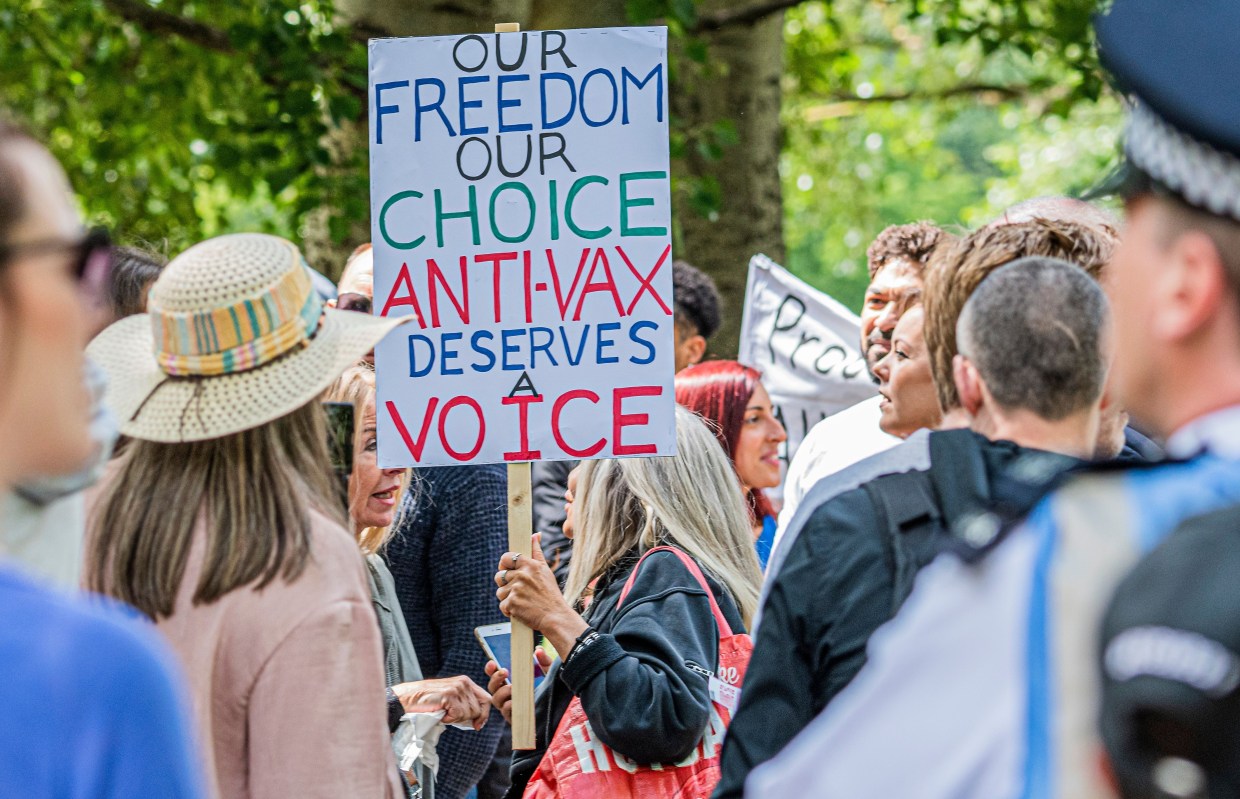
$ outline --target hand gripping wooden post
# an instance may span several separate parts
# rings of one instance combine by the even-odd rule
[[[511,626],[512,740],[513,750],[533,750],[536,744],[533,692],[534,671],[533,630],[514,619]],[[507,464],[508,511],[508,549],[525,557],[531,557],[532,514],[531,465],[527,462]],[[517,23],[500,23],[495,25],[495,33],[518,32],[521,26]]]

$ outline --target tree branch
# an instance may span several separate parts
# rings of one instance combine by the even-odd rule
[[[726,27],[741,25],[751,25],[769,16],[799,5],[806,0],[767,0],[745,7],[725,10],[699,16],[697,23],[693,28],[693,32],[698,33],[719,30]]]
[[[205,48],[229,54],[236,52],[226,32],[212,26],[152,7],[142,0],[104,0],[105,4],[121,17],[140,26],[149,32],[170,34]]]
[[[964,96],[973,96],[991,103],[1040,96],[1046,87],[1032,84],[1022,84],[1008,85],[968,82],[945,88],[933,90],[911,90],[872,95],[863,97],[854,93],[834,93],[823,98],[821,103],[810,106],[803,112],[806,119],[811,122],[853,115],[860,105],[878,103],[893,103],[914,100],[941,100]]]
[[[1034,90],[1033,86],[1025,84],[1009,85],[970,82],[930,91],[911,90],[863,96],[852,93],[840,93],[831,95],[829,99],[834,102],[871,103],[886,103],[925,99],[931,100],[974,95],[991,95],[1001,99],[1018,99],[1029,95]]]

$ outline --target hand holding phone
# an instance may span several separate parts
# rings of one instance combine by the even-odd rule
[[[511,671],[511,622],[475,627],[475,635],[487,656],[489,660],[496,662],[500,668],[507,672]],[[539,659],[540,648],[536,648],[534,668],[534,683],[535,689],[540,685],[550,664],[549,658],[544,666]]]

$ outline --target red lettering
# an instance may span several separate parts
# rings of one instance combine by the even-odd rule
[[[525,307],[525,322],[529,324],[533,322],[532,307],[532,290],[531,267],[531,253],[528,249],[522,252],[524,270],[523,274]]]
[[[618,315],[625,316],[625,310],[619,296],[606,254],[602,248],[597,248],[587,279],[579,297],[573,321],[580,321],[583,303],[587,295],[593,292],[607,292],[611,295]],[[601,260],[606,280],[597,282],[593,281],[596,269]]]
[[[663,386],[636,386],[614,389],[613,399],[612,454],[616,456],[657,454],[657,446],[653,444],[632,444],[626,445],[621,443],[622,428],[629,426],[640,426],[649,424],[649,415],[644,413],[632,414],[624,414],[622,410],[622,401],[628,397],[659,396],[663,393]]]
[[[545,250],[553,282],[557,303],[561,317],[561,321],[565,321],[568,307],[576,290],[583,271],[590,251],[590,248],[583,248],[580,260],[570,288],[567,297],[562,295],[560,279],[555,264],[552,249]]]
[[[560,416],[565,405],[573,399],[587,399],[597,405],[600,399],[596,393],[587,389],[578,389],[569,391],[559,397],[553,405],[551,417],[551,428],[555,441],[562,451],[577,458],[588,458],[592,457],[602,450],[606,443],[606,439],[602,438],[584,449],[577,449],[569,445],[561,435],[560,426]]]
[[[501,401],[503,405],[517,405],[519,413],[519,429],[520,447],[518,451],[512,452],[505,452],[503,456],[505,461],[520,461],[539,460],[542,456],[540,450],[531,450],[529,446],[529,438],[528,411],[531,404],[543,402],[543,396],[525,395],[505,397]]]
[[[469,285],[467,275],[467,256],[459,256],[462,302],[453,292],[438,264],[433,258],[427,258],[428,282],[428,296],[431,308],[432,327],[440,327],[438,295],[437,285],[441,286],[452,304],[455,308],[462,323],[469,324]]]
[[[431,422],[439,401],[438,397],[432,397],[429,401],[418,437],[416,442],[411,436],[394,402],[386,401],[385,406],[401,437],[416,463],[420,461]]]
[[[493,287],[494,321],[498,324],[501,320],[501,297],[500,293],[501,283],[501,266],[504,261],[511,260],[517,260],[518,252],[506,252],[502,253],[481,254],[473,256],[476,263],[491,262],[493,270]]]
[[[412,306],[420,328],[425,329],[422,313],[413,288],[407,263],[403,263],[392,290],[387,299],[380,315],[386,317],[393,307],[406,306]],[[404,296],[397,296],[396,292],[403,286],[407,289],[408,293]]]
[[[663,300],[651,284],[654,278],[663,266],[671,251],[671,247],[669,244],[665,249],[652,269],[644,278],[637,269],[636,269],[620,246],[616,246],[617,251],[630,271],[639,280],[639,286],[628,307],[625,311],[626,315],[632,315],[634,309],[642,294],[648,292],[666,314],[670,316],[674,313]]]
[[[444,404],[440,416],[438,428],[439,436],[442,447],[449,456],[458,461],[467,461],[475,457],[482,447],[485,437],[486,429],[485,416],[479,403],[469,396],[456,396]],[[454,408],[463,404],[472,408],[478,419],[478,433],[473,449],[463,452],[453,449],[446,439],[446,423],[449,412]]]

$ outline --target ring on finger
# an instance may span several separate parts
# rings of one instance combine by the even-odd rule
[[[521,556],[521,553],[515,553],[512,557],[513,568],[517,567],[518,560]]]
[[[504,585],[508,584],[509,569],[505,569],[502,573],[501,580]]]

